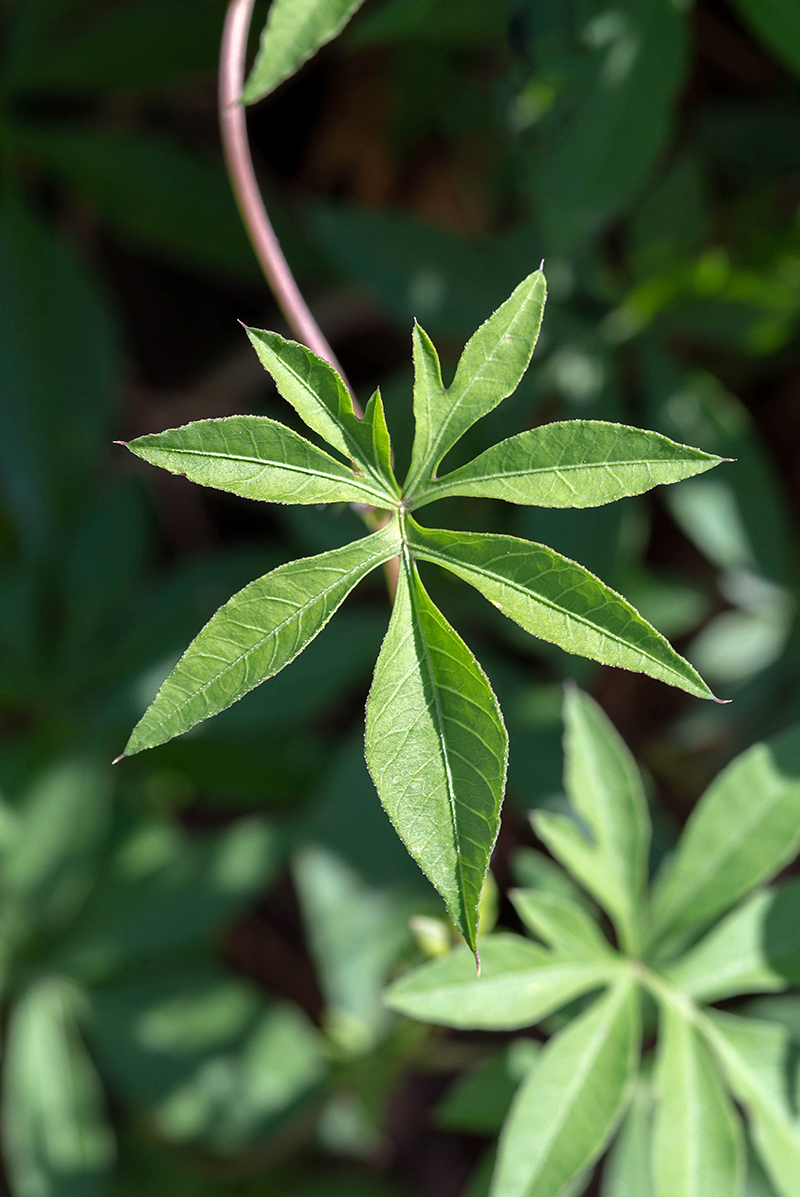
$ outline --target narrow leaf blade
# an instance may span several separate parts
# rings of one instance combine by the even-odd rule
[[[700,1028],[720,1063],[733,1094],[748,1112],[754,1143],[764,1165],[781,1197],[795,1197],[800,1169],[800,1128],[788,1105],[786,1094],[786,1080],[792,1054],[787,1031],[777,1024],[712,1011],[702,1018]]]
[[[263,366],[272,377],[278,391],[310,428],[335,448],[356,463],[393,505],[396,497],[395,488],[388,491],[380,463],[374,458],[375,446],[372,420],[368,426],[355,415],[351,396],[341,378],[332,366],[303,345],[286,339],[271,331],[246,328],[247,333]]]
[[[652,906],[653,938],[686,931],[716,917],[758,884],[769,879],[796,854],[800,838],[800,729],[795,729],[769,742],[757,744],[734,760],[712,783],[689,819],[674,857],[667,861],[656,883]]]
[[[615,975],[617,968],[613,961],[608,964],[556,962],[551,954],[521,937],[509,934],[496,934],[481,942],[481,976],[477,979],[474,958],[466,948],[457,949],[448,956],[424,965],[407,974],[389,988],[384,999],[391,1008],[416,1019],[464,1029],[511,1030],[531,1025],[574,998],[603,986]]]
[[[497,1170],[491,1187],[491,1197],[556,1197],[573,1178],[600,1156],[625,1109],[639,1044],[639,999],[636,987],[627,976],[606,996],[547,1043],[517,1095],[501,1136]]]
[[[495,498],[516,504],[563,508],[594,507],[705,472],[721,462],[719,457],[679,444],[658,433],[609,422],[572,420],[544,425],[494,445],[471,462],[431,484],[416,500],[416,507],[446,496],[473,496]]]
[[[694,999],[710,1003],[741,994],[763,992],[778,992],[800,982],[800,882],[792,882],[773,890],[757,891],[717,924],[701,941],[664,972],[666,978]]]
[[[427,530],[408,519],[409,543],[415,556],[440,564],[478,589],[486,598],[529,633],[573,653],[610,665],[643,673],[703,698],[714,698],[700,676],[628,602],[584,568],[543,545],[504,535]]]
[[[693,1197],[701,1193],[706,1197],[739,1197],[743,1177],[744,1147],[741,1123],[720,1079],[713,1058],[692,1024],[673,1006],[664,1006],[661,1017],[659,1054],[656,1072],[657,1111],[655,1124],[653,1164],[658,1197]]]
[[[324,45],[336,36],[359,8],[363,0],[273,0],[262,35],[258,55],[243,92],[242,101],[247,105],[255,103],[269,94],[282,82],[293,74]]]
[[[377,533],[333,551],[283,565],[245,587],[214,615],[185,652],[134,730],[123,754],[128,756],[167,741],[222,710],[291,662],[320,631],[358,581],[398,551],[400,539],[395,521]]]
[[[475,949],[480,895],[499,826],[499,814],[505,785],[507,738],[497,701],[477,661],[427,596],[411,563],[403,562],[392,618],[377,664],[367,706],[366,727],[366,759],[382,803],[406,847],[445,900],[450,915],[471,947]]]
[[[432,478],[442,458],[474,423],[487,414],[516,389],[530,361],[537,341],[546,299],[545,277],[539,269],[523,280],[504,304],[480,327],[467,344],[460,359],[453,382],[447,390],[437,389],[429,346],[424,347],[428,377],[432,384],[427,390],[425,405],[415,403],[417,426],[411,469],[405,486],[409,498]]]
[[[578,962],[607,962],[614,957],[613,949],[602,934],[597,924],[580,904],[564,896],[533,890],[510,890],[510,896],[516,910],[526,927],[550,947],[560,960]]]
[[[132,452],[152,464],[184,476],[193,482],[261,501],[300,504],[348,502],[373,503],[382,499],[382,495],[346,466],[287,427],[266,417],[239,415],[193,422],[182,427],[140,437],[127,445]]]

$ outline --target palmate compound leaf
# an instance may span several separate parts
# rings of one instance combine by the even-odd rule
[[[414,330],[414,410],[416,426],[410,470],[404,485],[405,496],[410,499],[430,481],[443,457],[475,422],[487,414],[515,390],[529,363],[537,340],[546,298],[546,282],[540,269],[521,282],[506,302],[477,330],[464,349],[451,386],[444,389],[436,351],[427,335],[417,324]]]
[[[572,807],[591,833],[591,842],[570,817],[542,811],[533,814],[534,829],[555,855],[608,912],[614,922],[622,947],[636,954],[642,942],[648,855],[651,827],[641,776],[630,752],[597,703],[572,686],[565,693],[564,710],[565,788]]]
[[[712,1011],[700,1017],[699,1026],[721,1067],[734,1097],[746,1109],[755,1146],[777,1192],[783,1197],[797,1197],[800,1168],[800,1125],[789,1104],[788,1085],[793,1054],[787,1030],[779,1024]]]
[[[294,73],[318,50],[337,35],[361,5],[364,0],[273,0],[262,35],[258,55],[243,92],[242,101],[246,104],[252,104],[268,95],[282,82]]]
[[[474,960],[466,948],[457,949],[447,956],[414,969],[386,990],[385,1001],[392,1009],[417,1019],[453,1027],[489,1030],[512,1030],[532,1025],[573,999],[605,986],[619,973],[619,963],[612,958],[605,962],[563,962],[543,948],[514,934],[494,934],[481,942],[481,978],[476,977]]]
[[[182,427],[140,437],[127,445],[132,452],[152,464],[186,477],[193,482],[257,500],[284,503],[309,504],[352,502],[381,505],[387,498],[374,484],[285,426],[265,417],[248,414],[194,422]]]
[[[391,622],[376,667],[366,712],[366,759],[382,803],[406,847],[444,898],[450,915],[473,950],[478,928],[478,904],[497,833],[507,765],[507,736],[497,701],[486,677],[470,651],[427,596],[410,558],[404,553]]]
[[[567,651],[607,664],[646,674],[703,698],[714,698],[700,676],[628,602],[581,566],[545,546],[510,536],[424,529],[408,516],[406,521],[408,542],[414,556],[439,564],[473,585],[494,605],[532,635],[555,644]]]
[[[720,915],[757,885],[769,879],[796,854],[800,838],[800,732],[796,728],[768,742],[757,744],[734,760],[713,782],[691,815],[673,857],[667,860],[655,882],[652,904],[651,942],[682,934]]]
[[[597,506],[642,493],[658,485],[673,483],[706,471],[720,463],[721,458],[675,442],[660,434],[609,422],[572,420],[547,424],[498,443],[461,468],[430,483],[415,496],[415,509],[445,496],[471,496],[501,499],[514,504],[564,508],[583,508]]]
[[[557,1197],[566,1185],[601,1155],[623,1113],[629,1097],[639,1049],[639,994],[631,976],[622,976],[609,993],[547,1043],[516,1096],[500,1139],[498,1162],[491,1189],[491,1197]]]
[[[359,580],[398,552],[400,539],[396,520],[374,534],[335,550],[283,565],[245,587],[223,606],[200,632],[165,681],[155,699],[133,731],[123,755],[128,756],[168,740],[227,707],[291,662],[319,632]]]
[[[522,921],[529,930],[551,948],[560,961],[606,963],[614,956],[612,948],[602,933],[597,923],[581,905],[566,896],[534,890],[511,890],[509,895]]]
[[[674,1005],[665,1003],[661,1011],[658,1059],[655,1077],[657,1103],[653,1149],[653,1167],[658,1197],[740,1197],[743,1177],[744,1146],[741,1122],[720,1078],[716,1063],[692,1022]]]

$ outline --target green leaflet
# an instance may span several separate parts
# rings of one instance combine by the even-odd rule
[[[478,928],[478,903],[498,830],[507,759],[507,737],[497,702],[487,680],[471,653],[427,596],[411,563],[404,557],[390,626],[376,666],[366,714],[366,759],[382,802],[405,846],[442,895],[452,918],[473,950]]]
[[[415,381],[414,406],[416,428],[411,467],[403,489],[408,500],[432,478],[440,461],[470,427],[515,390],[531,359],[541,324],[546,296],[545,276],[539,269],[521,283],[507,301],[480,327],[467,344],[460,359],[453,382],[446,390],[436,385],[440,378],[435,350],[421,329],[414,337]]]
[[[773,890],[757,891],[716,925],[701,941],[664,972],[665,979],[697,1000],[714,1002],[743,993],[770,992],[780,991],[800,982],[800,882],[792,882]]]
[[[630,1105],[618,1135],[603,1166],[601,1197],[654,1197],[655,1191],[652,1176],[652,1087],[648,1077],[640,1075],[637,1079]]]
[[[692,814],[673,858],[667,861],[656,882],[652,905],[653,939],[696,927],[718,915],[758,884],[767,880],[795,855],[800,838],[800,734],[796,730],[745,751],[715,779]]]
[[[721,458],[674,442],[660,434],[608,422],[575,420],[544,425],[496,444],[463,467],[431,483],[418,494],[413,504],[415,508],[447,496],[474,496],[500,499],[520,505],[584,508],[602,505],[701,473],[720,463]]]
[[[257,58],[243,91],[242,100],[245,104],[252,104],[265,97],[292,74],[322,46],[333,39],[341,30],[360,6],[363,0],[273,0],[262,36]]]
[[[790,1057],[789,1035],[780,1025],[710,1011],[698,1024],[722,1067],[734,1096],[747,1110],[754,1142],[763,1163],[781,1197],[796,1197],[798,1177],[800,1173],[800,1125],[787,1104],[786,1088]]]
[[[360,469],[369,474],[392,507],[397,503],[396,487],[387,491],[387,480],[383,473],[382,460],[375,457],[376,445],[381,445],[383,433],[374,429],[374,420],[382,421],[382,408],[379,397],[375,401],[370,422],[359,420],[354,413],[352,399],[337,372],[326,362],[304,346],[269,331],[248,328],[247,333],[264,367],[272,377],[279,392],[310,428],[340,452],[354,460]]]
[[[2,1098],[4,1156],[15,1197],[58,1197],[63,1193],[104,1191],[115,1154],[114,1136],[105,1118],[100,1081],[79,1034],[74,1014],[78,995],[65,980],[46,977],[27,990],[15,1005],[9,1021]]]
[[[606,996],[547,1043],[517,1095],[500,1139],[498,1163],[491,1190],[491,1197],[556,1197],[569,1181],[600,1156],[624,1110],[639,1045],[639,997],[633,981],[626,977]]]
[[[265,417],[239,415],[218,419],[203,420],[157,434],[143,436],[129,443],[131,451],[150,463],[186,477],[196,483],[231,492],[246,498],[273,502],[307,504],[338,502],[381,503],[384,496],[345,465],[283,425]]]
[[[560,960],[578,962],[607,962],[614,954],[597,924],[581,905],[566,897],[550,893],[518,889],[510,891],[510,897],[522,921],[531,932],[552,948]]]
[[[661,1013],[659,1050],[656,1077],[657,1112],[655,1122],[653,1164],[658,1197],[739,1197],[743,1176],[744,1146],[741,1122],[723,1086],[709,1050],[692,1023],[675,1006],[664,1004]]]
[[[632,756],[598,704],[572,686],[566,690],[564,705],[565,788],[571,805],[589,829],[594,841],[590,844],[575,823],[541,811],[532,816],[536,832],[611,915],[624,948],[635,952],[641,944],[650,833],[650,822],[641,777]]]
[[[481,977],[476,977],[474,959],[465,948],[457,949],[447,956],[409,972],[386,991],[385,1000],[390,1007],[413,1018],[455,1027],[494,1030],[512,1030],[531,1025],[576,997],[604,986],[616,975],[618,967],[613,960],[606,964],[556,962],[551,954],[526,940],[512,934],[495,934],[481,942]]]
[[[394,523],[368,537],[332,551],[284,565],[245,587],[218,611],[191,644],[132,733],[123,755],[128,756],[170,739],[224,709],[293,660],[322,629],[355,584],[399,550],[398,524]]]
[[[533,635],[553,643],[567,651],[607,664],[647,674],[705,699],[714,697],[697,672],[621,597],[584,568],[544,546],[509,536],[424,529],[409,518],[407,522],[409,545],[416,556],[440,564],[474,586],[501,611]]]

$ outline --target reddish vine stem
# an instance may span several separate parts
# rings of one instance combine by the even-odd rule
[[[296,337],[333,366],[344,380],[352,397],[352,390],[334,353],[303,298],[281,248],[264,205],[254,170],[248,139],[245,108],[240,99],[244,87],[248,38],[255,0],[230,0],[225,19],[221,46],[219,76],[219,113],[222,144],[229,177],[238,207],[258,261],[283,315]],[[363,414],[354,398],[354,408],[359,417]]]

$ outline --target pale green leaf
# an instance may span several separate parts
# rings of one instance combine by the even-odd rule
[[[194,422],[182,427],[140,437],[127,445],[131,451],[148,462],[200,484],[231,492],[246,498],[280,503],[311,504],[346,502],[375,503],[384,501],[382,494],[349,468],[284,425],[264,417],[247,414]]]
[[[576,962],[604,962],[613,957],[613,951],[596,923],[580,904],[566,897],[541,891],[515,889],[509,895],[521,919],[527,928],[551,948],[560,960]]]
[[[470,1134],[495,1135],[500,1131],[515,1092],[541,1048],[541,1044],[533,1039],[525,1037],[513,1040],[508,1046],[459,1077],[436,1108],[434,1116],[436,1125],[447,1130]]]
[[[451,917],[471,947],[475,947],[480,896],[498,829],[507,760],[507,738],[497,701],[477,661],[425,593],[412,563],[403,561],[392,618],[378,661],[367,705],[366,726],[366,759],[381,800],[405,846],[443,897]]]
[[[12,1011],[8,1027],[2,1098],[4,1160],[15,1197],[69,1197],[70,1193],[103,1191],[115,1154],[114,1136],[106,1120],[100,1082],[77,1029],[75,1011],[78,996],[68,983],[55,977],[39,981],[22,995]]]
[[[447,496],[473,496],[502,499],[513,504],[579,508],[598,506],[702,473],[720,463],[721,458],[677,443],[660,434],[609,422],[574,420],[543,425],[496,444],[463,467],[431,483],[416,496],[414,508]]]
[[[413,1018],[465,1029],[510,1030],[532,1025],[573,999],[607,984],[619,969],[613,961],[607,964],[557,963],[549,952],[521,937],[509,934],[496,934],[481,943],[481,976],[477,978],[474,958],[466,948],[457,949],[449,955],[413,970],[391,986],[385,994],[385,1000],[390,1007]]]
[[[377,402],[373,407],[374,415],[368,424],[358,419],[353,410],[352,398],[341,378],[332,366],[303,345],[286,339],[271,331],[248,328],[247,333],[263,366],[273,378],[278,391],[310,428],[335,448],[354,461],[360,470],[370,477],[392,506],[396,500],[396,487],[388,491],[381,462],[375,458],[376,445],[383,450],[382,435],[379,430],[380,412]],[[373,427],[376,417],[379,426]]]
[[[652,1171],[652,1127],[653,1101],[652,1088],[649,1078],[640,1075],[637,1079],[630,1105],[619,1133],[603,1166],[601,1197],[654,1197],[655,1193]]]
[[[691,1021],[672,1005],[664,1005],[661,1012],[659,1050],[655,1079],[657,1100],[654,1140],[653,1166],[658,1197],[739,1197],[743,1180],[744,1146],[741,1123],[719,1076],[715,1062]]]
[[[398,526],[393,522],[382,530],[339,549],[283,565],[245,587],[221,608],[192,642],[133,731],[123,755],[130,755],[164,742],[222,710],[290,663],[323,628],[346,596],[363,577],[399,551]]]
[[[747,1111],[754,1142],[763,1163],[781,1197],[797,1197],[800,1168],[800,1125],[789,1107],[787,1097],[787,1075],[791,1054],[788,1032],[777,1024],[715,1012],[703,1016],[699,1025],[721,1065],[733,1094]]]
[[[490,602],[532,635],[560,646],[566,651],[610,665],[646,674],[704,698],[714,697],[696,671],[620,596],[587,570],[545,546],[509,536],[423,529],[408,517],[406,522],[411,550],[418,557],[442,565],[478,589]]]
[[[776,889],[756,892],[720,922],[694,947],[664,972],[666,979],[696,1000],[713,1003],[738,994],[780,991],[800,982],[800,882],[792,882]]]
[[[477,331],[468,342],[459,361],[453,383],[445,390],[437,385],[438,366],[435,351],[424,333],[415,337],[415,405],[416,429],[411,468],[404,488],[409,498],[432,478],[441,460],[469,428],[515,390],[529,364],[539,333],[546,296],[545,276],[538,270],[523,280],[509,298]]]
[[[636,985],[627,976],[607,995],[547,1043],[517,1095],[501,1136],[498,1162],[490,1197],[556,1197],[567,1184],[602,1154],[624,1110],[639,1048],[639,996]]]
[[[766,881],[795,856],[800,839],[800,735],[796,729],[770,742],[755,745],[732,762],[713,782],[690,817],[674,856],[667,861],[657,880],[652,903],[653,938],[688,930],[716,917],[760,883]]]
[[[242,101],[246,104],[252,104],[263,98],[299,69],[301,65],[338,34],[360,6],[363,0],[273,0],[262,35],[258,55],[243,92]]]

